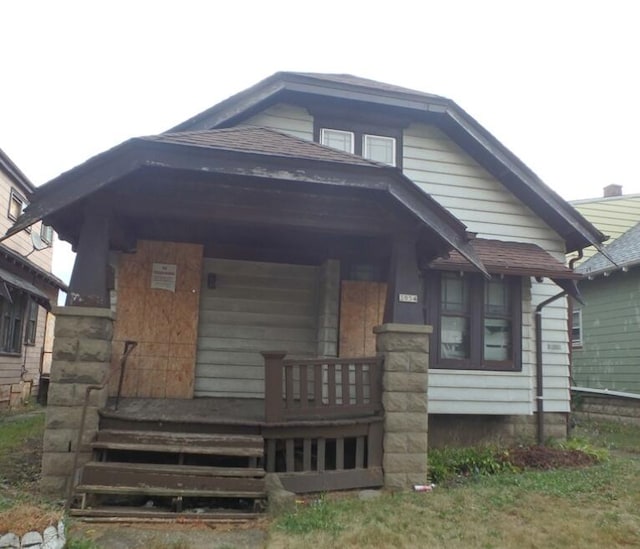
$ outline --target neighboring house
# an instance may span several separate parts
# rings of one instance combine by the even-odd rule
[[[51,353],[45,353],[46,326],[52,327],[49,310],[57,300],[58,290],[66,287],[59,279],[51,274],[53,232],[52,227],[38,223],[5,240],[0,245],[0,409],[16,407],[37,394],[41,373],[47,373],[50,365]],[[0,152],[0,230],[5,233],[18,218],[28,203],[35,187],[1,149]]]
[[[43,474],[46,489],[68,487],[79,419],[67,408],[82,405],[86,385],[102,382],[107,362],[112,364],[109,394],[123,399],[106,407],[106,389],[90,400],[87,432],[80,435],[106,460],[100,465],[83,452],[80,494],[115,494],[114,477],[125,494],[260,494],[260,470],[278,473],[286,487],[299,491],[376,486],[403,488],[426,481],[427,409],[430,446],[482,441],[565,435],[570,404],[566,291],[574,296],[576,275],[565,264],[565,254],[601,242],[605,237],[464,111],[449,99],[347,75],[278,73],[162,134],[132,139],[93,158],[41,187],[12,231],[18,232],[43,219],[78,250],[66,307],[58,309],[53,369],[61,372],[52,386]],[[190,454],[248,456],[249,480],[229,480],[229,471],[188,491],[187,471],[178,467],[204,463]],[[124,462],[137,452],[159,452],[178,454],[174,487],[159,486],[160,465],[145,464],[144,472]],[[221,432],[233,437],[235,447],[222,449]],[[543,319],[537,337],[533,312]],[[115,302],[115,323],[109,307]]]
[[[619,186],[608,186],[604,198],[576,201],[575,206],[606,233],[611,235],[610,243],[605,248],[608,258],[601,253],[589,254],[589,258],[576,269],[586,277],[578,284],[585,304],[574,304],[572,323],[573,365],[572,376],[574,385],[582,388],[640,394],[640,314],[640,195],[622,195]]]

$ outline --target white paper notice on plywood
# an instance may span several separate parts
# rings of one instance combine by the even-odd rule
[[[165,290],[175,292],[176,285],[177,265],[173,264],[153,263],[152,265],[151,288]]]

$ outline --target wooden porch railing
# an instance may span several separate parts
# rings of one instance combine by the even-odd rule
[[[287,421],[309,419],[361,417],[375,415],[381,411],[381,380],[382,374],[381,359],[377,357],[360,358],[294,359],[285,360],[286,352],[262,352],[265,362],[265,417],[267,424]]]

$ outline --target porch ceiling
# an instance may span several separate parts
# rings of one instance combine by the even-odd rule
[[[440,252],[455,249],[478,269],[486,274],[484,267],[469,243],[465,226],[396,169],[264,128],[237,128],[132,139],[88,161],[39,188],[25,212],[6,235],[11,235],[43,218],[74,245],[79,234],[73,228],[88,199],[101,201],[120,192],[130,193],[127,200],[115,200],[111,205],[113,213],[121,212],[127,217],[156,213],[195,220],[217,218],[242,222],[275,223],[280,225],[321,227],[324,215],[325,226],[334,224],[336,230],[347,230],[357,217],[356,229],[370,234],[398,231],[398,222],[393,228],[385,226],[390,218],[403,219],[400,224],[428,234]],[[279,196],[285,198],[286,208],[272,209]],[[189,197],[187,187],[198,186],[199,192]],[[155,173],[155,178],[144,180],[149,173]],[[337,210],[329,215],[331,206]]]

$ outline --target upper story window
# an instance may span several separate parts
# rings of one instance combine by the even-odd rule
[[[346,131],[322,128],[320,136],[320,142],[324,145],[346,152],[353,154],[354,152],[354,133]]]
[[[8,216],[13,221],[17,220],[20,215],[24,209],[27,205],[26,199],[13,189],[11,189],[11,194],[9,203]]]
[[[516,277],[495,278],[487,282],[479,276],[471,274],[460,275],[456,273],[434,273],[427,281],[427,297],[430,321],[434,326],[434,347],[431,355],[432,367],[437,368],[499,370],[521,370],[521,280]]]
[[[396,142],[394,138],[374,135],[365,134],[363,137],[363,156],[368,159],[394,166],[396,165],[396,153],[395,148]]]
[[[50,226],[43,223],[41,225],[40,235],[43,242],[47,244],[52,244],[53,238],[53,228]]]
[[[323,128],[320,131],[320,143],[339,150],[353,154],[357,154],[371,160],[387,164],[392,166],[396,166],[396,139],[393,137],[382,136],[359,132],[355,132],[335,129]]]

